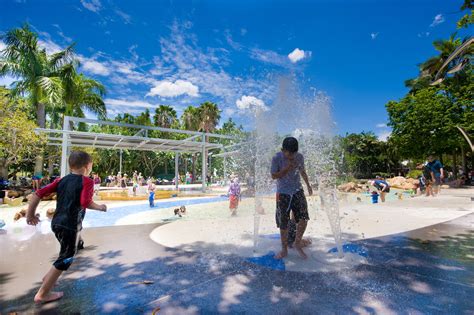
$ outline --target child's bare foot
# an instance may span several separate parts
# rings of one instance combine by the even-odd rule
[[[43,297],[38,296],[38,293],[34,298],[34,302],[37,304],[43,304],[55,301],[61,299],[63,296],[63,292],[50,292],[50,293]]]
[[[288,253],[288,251],[286,250],[282,250],[281,252],[274,256],[276,257],[273,258],[278,259],[282,259],[286,257],[287,257]]]
[[[307,256],[303,250],[304,245],[300,244],[296,244],[296,242],[294,246],[295,249],[298,253],[303,260],[304,258],[304,260],[308,258]]]

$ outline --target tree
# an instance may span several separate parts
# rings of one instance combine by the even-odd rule
[[[471,25],[474,24],[474,5],[473,0],[464,0],[464,2],[461,8],[461,11],[468,10],[470,10],[470,13],[466,13],[457,23],[457,28],[459,29],[463,28],[467,28]]]
[[[12,101],[8,96],[9,90],[0,87],[0,177],[8,178],[8,170],[11,165],[34,159],[34,156],[41,152],[42,148],[45,143],[44,137],[37,134],[33,131],[37,126],[33,121],[29,119],[25,110],[26,106],[21,100]]]
[[[460,134],[456,129],[456,125],[462,124],[465,116],[464,109],[455,103],[450,101],[449,97],[444,93],[440,93],[436,87],[430,87],[418,91],[415,95],[409,94],[398,102],[393,101],[389,102],[386,106],[389,118],[389,126],[393,128],[391,137],[393,141],[399,149],[402,156],[406,158],[424,158],[430,154],[435,154],[440,155],[444,153],[451,152],[454,148],[464,145]],[[472,104],[470,109],[465,108],[472,111]],[[470,123],[472,129],[472,120]]]
[[[27,23],[21,28],[17,28],[10,30],[4,35],[1,38],[7,46],[2,52],[0,60],[0,76],[9,75],[19,79],[14,84],[11,94],[15,96],[20,95],[27,95],[30,102],[36,110],[37,125],[44,129],[46,116],[45,111],[45,107],[47,103],[54,105],[61,105],[63,97],[63,80],[64,68],[73,61],[73,45],[71,45],[64,50],[53,54],[48,54],[45,49],[41,49],[38,44],[37,34],[33,33]],[[35,164],[35,172],[41,172],[43,165],[43,155],[38,153]]]
[[[99,119],[105,119],[107,115],[106,108],[103,98],[106,92],[105,88],[101,83],[82,74],[77,74],[72,64],[67,67],[67,72],[71,72],[71,74],[64,73],[63,85],[64,92],[65,114],[66,116],[84,117],[84,111],[87,110],[97,115]]]
[[[219,122],[220,118],[220,111],[216,103],[209,102],[205,102],[199,105],[199,111],[200,123],[199,127],[201,131],[205,131],[206,133],[213,132],[216,128]],[[207,171],[208,154],[207,149],[205,152],[204,160],[207,163],[201,167]],[[209,138],[207,135],[205,141],[209,143]]]
[[[344,167],[343,171],[357,178],[368,178],[372,177],[376,174],[380,174],[385,173],[387,169],[387,165],[390,165],[386,158],[386,144],[378,139],[372,132],[363,132],[358,134],[348,134],[340,140],[344,154]]]
[[[160,105],[155,111],[155,115],[153,116],[154,124],[161,127],[166,128],[170,128],[177,123],[178,120],[176,111],[170,106],[166,105]]]
[[[444,63],[456,48],[462,43],[460,39],[456,37],[457,33],[453,33],[448,40],[437,40],[432,43],[435,49],[439,54],[430,58],[424,62],[419,65],[419,77],[405,81],[405,85],[410,88],[412,93],[429,86],[433,80],[435,76],[441,68]]]
[[[184,111],[181,117],[182,125],[184,129],[188,130],[195,131],[199,130],[200,124],[200,112],[198,108],[192,106],[188,106]],[[196,154],[195,152],[192,156],[192,178],[193,182],[194,182],[196,175]]]

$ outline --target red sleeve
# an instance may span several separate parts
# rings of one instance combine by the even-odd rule
[[[50,184],[36,191],[36,195],[40,198],[42,198],[45,196],[47,196],[57,191],[57,187],[60,180],[60,178],[58,178],[55,180]]]
[[[83,208],[87,208],[92,201],[94,190],[94,181],[88,177],[83,176],[83,187],[81,192],[80,203]]]

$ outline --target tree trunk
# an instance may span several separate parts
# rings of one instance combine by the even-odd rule
[[[168,175],[168,160],[165,154],[164,165],[164,169],[165,175]]]
[[[461,150],[462,166],[463,174],[466,175],[468,170],[467,165],[467,157],[465,152],[464,147],[465,146],[461,145]]]
[[[8,179],[8,166],[6,164],[6,159],[4,158],[0,158],[0,177],[6,179]]]
[[[196,153],[193,153],[192,158],[192,183],[196,182],[195,181],[196,175]]]
[[[453,168],[454,178],[457,179],[458,177],[457,165],[457,161],[456,150],[453,150]]]
[[[184,158],[184,173],[186,174],[188,170],[188,158],[186,155]]]
[[[37,103],[36,105],[37,115],[37,123],[40,128],[45,128],[45,122],[46,118],[45,113],[45,105],[41,103]],[[34,173],[37,174],[42,174],[43,167],[43,163],[44,159],[42,150],[40,150],[38,155],[36,156],[35,160],[35,164]]]
[[[48,175],[51,176],[53,175],[54,169],[54,155],[50,154],[48,156]]]

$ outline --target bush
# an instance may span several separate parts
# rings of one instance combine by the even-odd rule
[[[414,169],[416,170],[412,170],[407,173],[407,177],[410,178],[416,179],[420,177],[422,174],[423,173],[422,170],[418,170]]]

